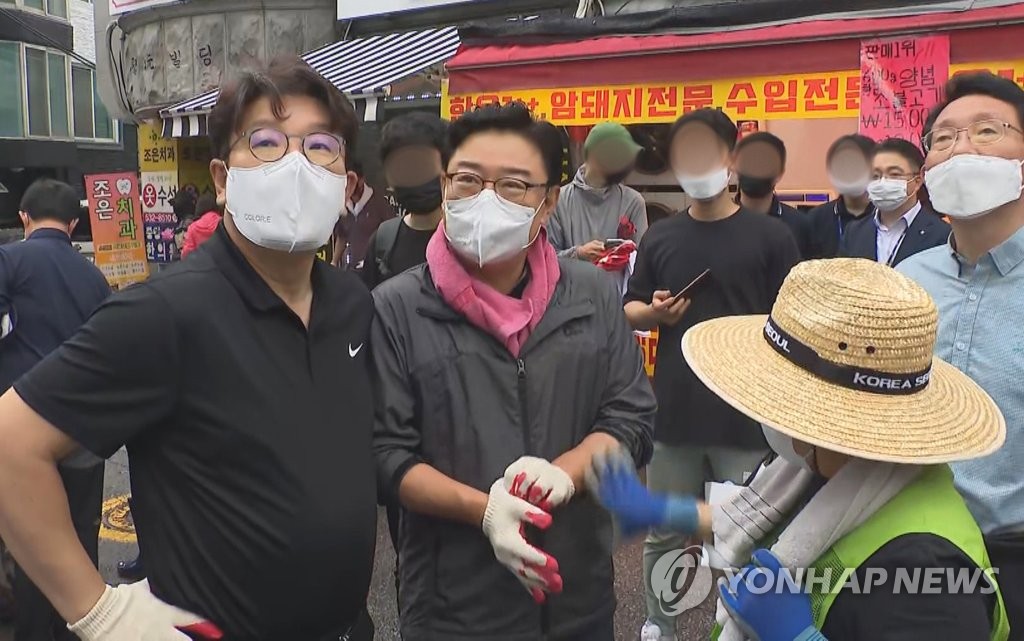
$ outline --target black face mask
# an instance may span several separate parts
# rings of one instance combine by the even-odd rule
[[[617,172],[606,176],[605,179],[607,186],[621,184],[633,171],[632,167]]]
[[[745,194],[752,197],[757,198],[765,197],[773,193],[775,185],[776,178],[772,177],[765,178],[748,176],[740,174],[738,178],[738,186],[740,191]]]
[[[440,208],[442,201],[442,194],[441,181],[437,178],[433,178],[422,185],[411,187],[394,187],[393,191],[398,204],[411,214],[431,214]]]

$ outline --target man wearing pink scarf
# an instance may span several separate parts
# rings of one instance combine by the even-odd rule
[[[374,445],[381,489],[397,498],[403,508],[399,538],[401,630],[404,641],[489,639],[507,641],[612,641],[615,604],[612,561],[612,523],[585,489],[582,476],[594,454],[622,444],[640,466],[650,458],[655,404],[639,351],[623,314],[618,293],[601,270],[580,261],[557,258],[543,231],[557,201],[563,143],[554,127],[535,121],[523,104],[479,108],[451,125],[452,156],[443,178],[444,220],[428,247],[426,264],[396,277],[374,290],[376,317],[370,343],[377,396]]]

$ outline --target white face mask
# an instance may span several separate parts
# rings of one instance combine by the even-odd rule
[[[965,154],[955,156],[926,171],[925,178],[929,196],[936,211],[956,219],[968,219],[984,215],[1021,197],[1022,189],[1021,160],[1012,160],[999,157]]]
[[[762,431],[769,446],[779,457],[809,472],[814,473],[813,467],[807,459],[813,455],[813,449],[804,456],[799,455],[794,449],[793,438],[766,425],[761,424]]]
[[[535,209],[508,201],[498,196],[493,189],[484,189],[476,197],[444,201],[445,220],[444,231],[450,245],[456,252],[482,266],[509,258],[529,247],[533,240],[530,235],[533,220],[543,203]]]
[[[828,177],[838,193],[844,196],[853,197],[861,196],[865,194],[869,183],[871,182],[870,176],[866,175],[854,181],[845,181],[836,177],[830,173]]]
[[[314,251],[327,242],[345,206],[347,178],[310,163],[302,152],[292,152],[280,160],[251,168],[229,167],[227,179],[226,208],[231,214],[235,225],[241,234],[256,245],[269,249],[288,252],[301,252]]]
[[[676,178],[685,193],[696,200],[709,200],[721,194],[728,186],[730,174],[728,167],[722,168],[700,176],[693,176],[677,173]]]
[[[883,177],[871,181],[867,187],[867,192],[871,201],[880,211],[887,212],[895,210],[905,203],[909,198],[907,181]]]

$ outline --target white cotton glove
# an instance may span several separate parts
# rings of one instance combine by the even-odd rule
[[[80,621],[68,625],[69,629],[84,641],[188,641],[189,637],[179,630],[185,630],[199,637],[215,640],[222,638],[223,634],[216,626],[201,617],[162,602],[150,593],[148,581],[144,580],[136,583],[120,585],[116,587],[107,586],[102,596],[89,613]]]
[[[523,456],[511,464],[506,470],[504,476],[505,489],[510,493],[548,511],[568,502],[574,494],[575,488],[573,481],[565,471],[546,460],[537,457]]]
[[[481,528],[493,547],[497,560],[515,574],[537,603],[544,603],[546,592],[560,593],[562,588],[562,580],[558,572],[558,564],[554,558],[529,544],[524,537],[525,525],[531,525],[543,530],[550,526],[552,519],[550,515],[520,498],[509,494],[505,487],[504,479],[498,479],[492,484]]]

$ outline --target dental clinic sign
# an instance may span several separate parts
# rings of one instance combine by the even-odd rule
[[[358,2],[354,0],[338,0],[338,20],[344,20],[387,15],[404,12],[449,6],[468,4],[472,2],[482,2],[487,0],[380,0],[370,3]]]
[[[109,12],[111,16],[119,15],[143,9],[174,4],[183,4],[186,0],[109,0]]]

